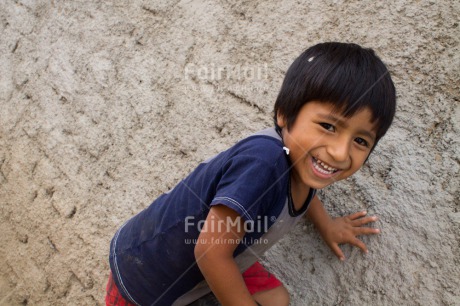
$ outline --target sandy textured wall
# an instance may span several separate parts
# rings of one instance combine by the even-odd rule
[[[459,135],[460,131],[459,84],[459,31],[460,2],[454,0],[370,1],[199,1],[61,1],[3,0],[0,8],[0,305],[87,305],[102,304],[108,269],[107,257],[109,242],[115,230],[128,218],[149,204],[153,198],[172,187],[200,161],[229,146],[245,135],[271,125],[272,106],[287,67],[303,49],[317,42],[334,40],[355,42],[375,49],[389,66],[398,90],[399,105],[395,123],[366,166],[354,178],[323,191],[320,195],[334,216],[366,208],[380,217],[381,236],[365,240],[371,252],[365,257],[356,249],[344,248],[348,260],[343,264],[334,257],[309,224],[302,224],[265,257],[267,265],[284,280],[292,296],[292,305],[460,305],[459,197]]]

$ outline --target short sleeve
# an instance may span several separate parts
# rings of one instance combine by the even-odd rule
[[[223,172],[218,184],[215,196],[210,205],[210,206],[221,204],[233,209],[241,215],[244,219],[255,221],[275,200],[279,196],[280,188],[280,183],[275,170],[275,164],[271,164],[264,160],[259,160],[253,157],[244,155],[234,157],[228,161],[223,168]]]

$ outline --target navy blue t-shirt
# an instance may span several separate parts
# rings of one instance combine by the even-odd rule
[[[260,255],[283,235],[305,212],[309,202],[314,195],[314,189],[310,193],[309,198],[300,211],[295,213],[289,200],[289,160],[284,151],[282,140],[273,129],[268,129],[242,140],[229,149],[202,163],[191,173],[174,187],[171,191],[160,196],[151,205],[128,221],[119,229],[112,240],[109,260],[115,283],[125,298],[138,305],[184,305],[208,291],[203,277],[196,263],[194,255],[194,247],[204,221],[208,214],[211,206],[220,204],[232,208],[246,221],[253,225],[235,251],[234,256],[242,271],[246,269],[257,259],[253,254]],[[286,214],[288,203],[290,214]],[[195,295],[190,293],[195,290]]]

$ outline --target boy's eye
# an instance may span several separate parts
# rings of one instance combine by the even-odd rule
[[[334,132],[335,131],[335,127],[333,125],[326,123],[319,123],[323,128],[331,132]]]
[[[355,139],[355,142],[360,145],[362,146],[369,147],[369,143],[364,139],[359,137]]]

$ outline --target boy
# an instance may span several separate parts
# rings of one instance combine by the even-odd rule
[[[391,124],[395,111],[395,89],[387,69],[373,51],[354,44],[324,43],[309,48],[297,58],[288,70],[274,108],[275,128],[265,130],[239,142],[229,149],[202,163],[170,192],[162,195],[148,207],[123,225],[112,240],[110,255],[111,274],[107,288],[106,302],[110,305],[204,305],[200,298],[212,292],[222,305],[289,305],[289,295],[280,282],[257,262],[258,258],[304,216],[312,221],[325,241],[341,261],[345,258],[338,244],[349,243],[367,252],[366,246],[356,236],[380,233],[378,229],[361,226],[376,221],[376,217],[368,217],[362,212],[331,220],[316,194],[316,190],[348,177],[361,167]]]

